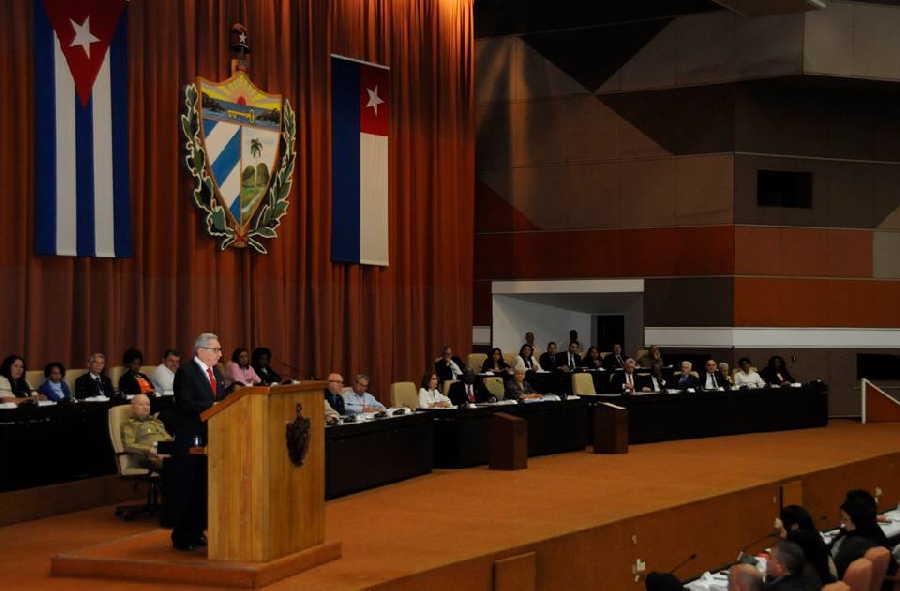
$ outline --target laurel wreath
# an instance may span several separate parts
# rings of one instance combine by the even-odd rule
[[[265,201],[255,217],[252,225],[244,236],[239,236],[233,227],[228,224],[225,210],[215,195],[215,185],[206,165],[207,155],[200,133],[200,115],[197,86],[189,83],[185,89],[185,113],[181,115],[181,125],[185,140],[185,163],[195,182],[193,197],[195,205],[205,213],[204,220],[208,234],[221,239],[219,247],[222,251],[231,246],[248,246],[265,255],[268,251],[259,238],[273,239],[277,237],[276,229],[287,212],[296,156],[295,148],[296,130],[295,114],[288,100],[284,99],[282,134],[283,147],[279,169],[269,186]]]

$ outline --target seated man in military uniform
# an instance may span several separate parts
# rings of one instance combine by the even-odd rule
[[[132,416],[121,427],[121,436],[125,452],[140,457],[140,466],[157,470],[159,470],[166,455],[161,455],[156,452],[156,443],[160,441],[170,441],[174,438],[168,434],[162,422],[157,418],[150,415],[150,400],[145,394],[136,394],[131,401]]]

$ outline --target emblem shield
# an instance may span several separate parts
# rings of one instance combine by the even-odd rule
[[[296,417],[294,421],[286,425],[286,440],[287,448],[290,459],[295,466],[301,466],[309,450],[310,434],[310,420],[302,416],[302,405],[298,403],[296,406]]]

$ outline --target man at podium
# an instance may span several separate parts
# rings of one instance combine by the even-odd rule
[[[205,455],[190,454],[191,448],[206,446],[207,424],[200,419],[200,414],[225,396],[224,378],[216,366],[222,355],[221,343],[214,333],[203,333],[196,338],[193,358],[179,367],[175,374],[173,386],[177,418],[177,426],[175,430],[175,451],[167,468],[167,477],[171,478],[165,502],[164,524],[173,527],[172,538],[173,545],[177,550],[188,551],[207,544],[204,532],[207,524],[207,464]]]

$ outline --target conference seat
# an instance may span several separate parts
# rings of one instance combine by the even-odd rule
[[[80,368],[76,369],[68,369],[64,378],[64,380],[69,387],[70,391],[74,394],[75,390],[75,381],[80,377],[88,372],[88,368]]]
[[[158,500],[159,496],[160,474],[154,470],[140,466],[138,460],[134,455],[125,452],[121,436],[121,426],[131,415],[131,405],[120,405],[108,409],[108,425],[110,438],[115,455],[117,470],[120,479],[132,482],[136,491],[142,483],[148,486],[146,503],[142,505],[125,505],[116,507],[115,515],[127,521],[143,514],[155,515],[160,507]]]
[[[518,356],[515,354],[507,353],[503,353],[503,358],[510,367],[514,367],[516,358]]]
[[[595,395],[596,393],[592,375],[587,373],[573,373],[571,376],[572,393],[576,395]]]
[[[442,385],[442,394],[446,395],[447,397],[449,392],[450,386],[454,383],[458,381],[459,380],[445,380]]]
[[[141,366],[139,371],[145,375],[151,378],[157,366],[155,365],[143,365],[145,366]]]
[[[410,381],[395,382],[390,385],[390,399],[392,408],[396,408],[405,407],[415,411],[418,407],[418,396],[415,383]]]
[[[33,391],[36,391],[39,386],[43,383],[45,379],[43,370],[28,370],[25,374],[25,378],[28,383]]]
[[[487,354],[483,353],[470,353],[467,357],[467,367],[472,368],[476,373],[480,371],[483,364],[487,358]]]
[[[640,359],[646,354],[647,354],[649,350],[645,348],[639,348],[634,354],[632,358],[636,361]]]
[[[872,575],[870,587],[870,591],[880,591],[885,578],[890,559],[890,553],[888,549],[882,546],[877,546],[869,549],[864,555],[864,559],[869,560],[872,564]]]
[[[492,395],[496,397],[498,401],[504,399],[505,391],[503,380],[501,377],[485,377],[483,381],[486,388]]]
[[[120,378],[124,374],[127,369],[127,367],[120,365],[110,367],[107,371],[107,374],[111,381],[114,389],[118,392],[118,386]]]
[[[851,591],[871,591],[872,575],[873,565],[871,561],[865,558],[861,558],[852,562],[848,567],[844,575],[843,580],[848,586]]]

